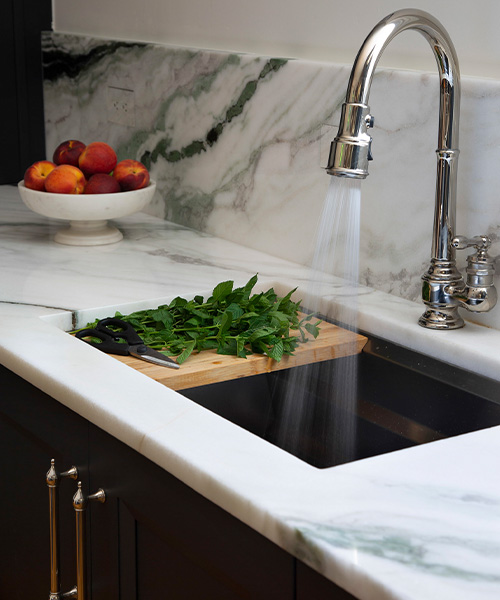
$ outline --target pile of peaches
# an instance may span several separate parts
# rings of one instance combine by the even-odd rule
[[[141,162],[131,159],[126,159],[118,162],[116,153],[112,147],[106,143],[97,141],[87,145],[77,140],[68,140],[63,142],[55,149],[52,161],[46,160],[37,161],[26,170],[24,177],[24,186],[34,190],[65,194],[105,194],[135,190],[143,188],[149,184],[150,178],[148,170]]]

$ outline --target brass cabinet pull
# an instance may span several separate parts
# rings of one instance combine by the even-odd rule
[[[104,503],[106,499],[106,495],[102,487],[94,494],[89,495],[86,499],[82,491],[82,484],[78,481],[78,489],[73,498],[73,507],[75,511],[76,523],[76,551],[77,573],[77,585],[68,594],[72,595],[67,597],[75,597],[79,600],[87,600],[86,569],[86,510],[88,501],[96,501]]]
[[[55,460],[51,458],[51,465],[49,470],[46,475],[46,482],[49,489],[49,512],[50,534],[50,591],[49,600],[58,600],[62,597],[60,590],[59,553],[59,531],[58,496],[58,489],[60,478],[68,478],[77,479],[78,475],[78,471],[76,467],[72,466],[69,470],[58,474],[55,468]]]
[[[60,587],[59,556],[59,524],[58,501],[58,486],[61,478],[70,478],[76,480],[78,476],[78,470],[74,465],[68,470],[58,474],[55,468],[55,462],[52,458],[50,468],[46,475],[46,482],[49,489],[50,548],[50,591],[49,600],[60,600],[66,598],[75,598],[79,600],[86,600],[87,596],[86,583],[86,510],[88,501],[96,501],[104,503],[106,499],[106,495],[103,489],[99,488],[97,492],[85,497],[82,491],[82,483],[78,480],[78,488],[73,498],[73,504],[76,520],[76,550],[77,572],[77,583],[71,590],[61,594]]]

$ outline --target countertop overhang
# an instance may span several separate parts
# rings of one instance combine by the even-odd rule
[[[258,271],[260,285],[286,291],[296,286],[307,295],[308,268],[142,214],[118,220],[125,239],[118,244],[96,247],[64,247],[50,239],[60,224],[33,214],[22,205],[16,187],[0,187],[2,282],[0,288],[0,363],[148,458],[357,597],[362,599],[497,599],[500,594],[500,428],[497,427],[328,469],[318,470],[197,405],[190,400],[67,335],[66,330],[115,311],[153,307],[178,295],[192,295],[209,291],[219,281],[230,279],[241,285]],[[359,329],[495,379],[500,379],[500,332],[469,323],[462,331],[430,332],[416,325],[422,306],[365,287],[358,299]],[[334,313],[336,304],[350,301],[339,280],[332,278],[320,292],[324,302]]]

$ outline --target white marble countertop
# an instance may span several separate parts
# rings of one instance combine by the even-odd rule
[[[305,283],[309,275],[304,267],[140,214],[117,221],[125,240],[113,245],[87,248],[57,245],[51,237],[60,224],[31,213],[21,204],[16,187],[0,187],[0,362],[70,408],[151,459],[191,487],[290,552],[362,600],[446,600],[498,600],[500,594],[500,428],[493,428],[328,469],[316,469],[64,333],[67,329],[120,308],[150,307],[174,296],[207,292],[218,282],[229,278],[242,285],[257,271],[261,284],[281,284],[289,288]],[[368,289],[359,298],[359,328],[500,380],[500,332],[471,324],[456,332],[429,332],[415,325],[422,306]],[[334,282],[323,291],[327,297],[338,287]]]

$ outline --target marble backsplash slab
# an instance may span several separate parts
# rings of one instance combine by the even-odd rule
[[[47,32],[43,36],[47,157],[62,139],[105,140],[116,148],[119,158],[134,157],[146,163],[159,187],[148,213],[300,263],[310,263],[314,247],[315,234],[330,179],[324,172],[329,145],[335,134],[351,66],[187,49],[151,44],[113,41]],[[376,74],[369,102],[376,120],[373,132],[373,161],[368,179],[362,184],[360,283],[409,299],[419,298],[420,277],[428,265],[434,208],[439,81],[435,74],[380,69]],[[463,80],[457,223],[458,233],[472,236],[486,232],[497,240],[500,227],[500,203],[496,202],[496,191],[499,187],[500,82],[475,79]],[[118,122],[108,107],[115,90],[125,90],[132,106],[127,122]],[[499,310],[473,320],[500,329]],[[493,244],[493,254],[500,254],[500,244]]]

